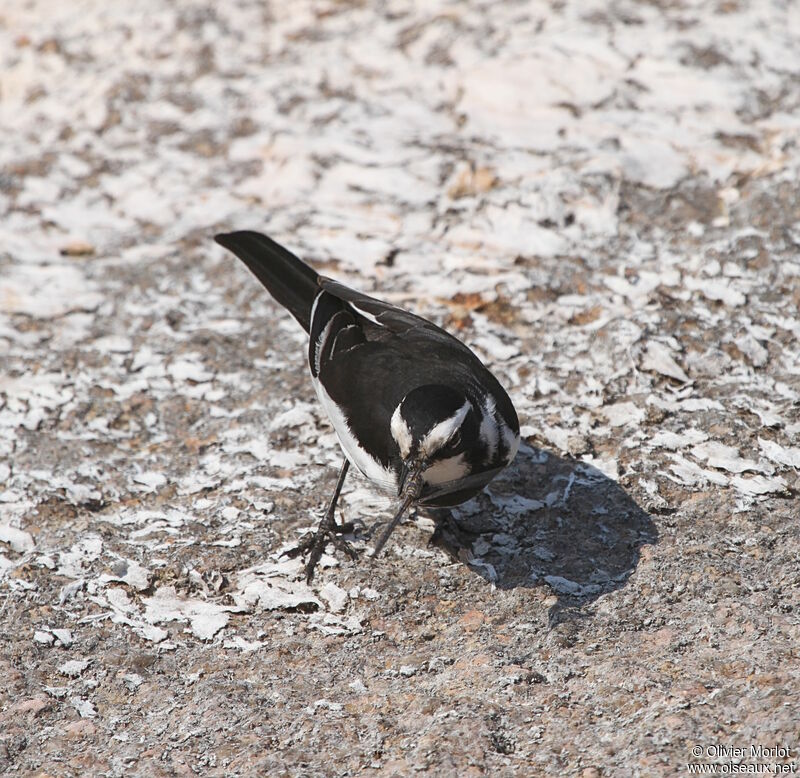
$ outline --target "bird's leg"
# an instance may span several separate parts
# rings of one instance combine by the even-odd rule
[[[345,459],[339,474],[337,484],[326,512],[322,518],[315,532],[306,536],[293,548],[284,553],[291,558],[308,554],[305,568],[306,580],[309,585],[312,581],[315,569],[328,543],[332,542],[338,549],[346,554],[353,560],[357,559],[358,553],[340,535],[353,531],[353,524],[349,522],[341,525],[337,524],[335,517],[335,510],[349,467],[349,460]]]
[[[416,471],[403,482],[401,489],[401,494],[403,500],[395,515],[383,531],[376,544],[371,555],[373,559],[378,556],[394,530],[410,507],[418,500],[423,488],[423,482],[422,477],[423,467],[418,467]]]

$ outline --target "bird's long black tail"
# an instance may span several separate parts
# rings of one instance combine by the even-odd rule
[[[310,328],[310,315],[314,299],[320,290],[318,275],[315,271],[286,249],[265,235],[252,231],[239,231],[215,236],[215,241],[232,252],[243,261],[280,304],[285,306],[307,332]]]

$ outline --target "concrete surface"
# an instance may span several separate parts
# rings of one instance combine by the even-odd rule
[[[0,13],[0,771],[10,775],[563,776],[677,776],[691,763],[725,769],[793,769],[800,746],[798,471],[800,467],[800,11],[788,2],[231,2],[56,3],[51,0],[6,0]],[[356,565],[329,555],[309,589],[296,563],[279,555],[315,522],[334,484],[341,455],[305,374],[303,335],[240,265],[211,242],[214,231],[247,227],[267,231],[330,275],[424,314],[457,333],[495,370],[518,406],[525,443],[516,463],[476,500],[447,515],[421,516],[399,528],[381,559]],[[355,478],[345,488],[341,514],[370,524],[388,518],[392,502]]]

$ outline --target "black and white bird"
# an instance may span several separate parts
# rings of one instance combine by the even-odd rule
[[[256,232],[243,231],[217,235],[214,239],[241,259],[280,304],[287,308],[309,335],[308,362],[315,391],[332,424],[346,457],[330,504],[316,532],[303,540],[291,554],[308,554],[305,571],[309,581],[328,541],[355,559],[354,551],[340,536],[353,527],[336,523],[335,509],[350,463],[373,483],[396,493],[402,504],[374,546],[373,556],[377,555],[408,508],[414,504],[441,507],[455,506],[474,496],[515,457],[519,444],[519,423],[513,404],[499,382],[466,345],[429,321],[322,276],[268,236]]]

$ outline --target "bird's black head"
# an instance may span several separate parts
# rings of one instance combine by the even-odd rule
[[[394,411],[391,421],[391,434],[398,446],[403,465],[399,488],[401,492],[409,474],[415,474],[431,485],[457,480],[469,474],[471,469],[469,453],[478,445],[480,432],[478,417],[473,406],[463,393],[451,387],[440,385],[426,385],[417,388],[408,393]]]

